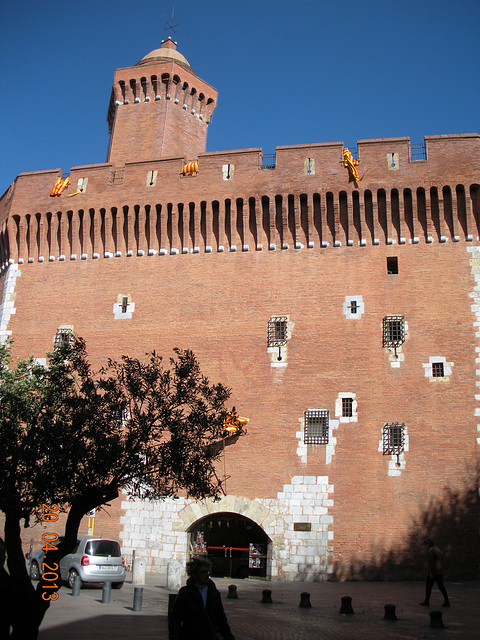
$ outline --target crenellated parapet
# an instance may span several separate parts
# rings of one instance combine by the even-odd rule
[[[198,173],[191,176],[180,175],[185,158],[167,158],[153,162],[128,163],[119,167],[109,163],[72,168],[69,187],[59,197],[50,197],[50,189],[60,172],[56,171],[21,174],[2,199],[1,203],[9,202],[0,232],[1,263],[15,262],[28,263],[244,251],[323,250],[329,247],[359,247],[379,245],[478,241],[480,234],[480,181],[477,169],[480,135],[467,135],[431,137],[426,139],[424,160],[412,161],[409,138],[358,142],[359,182],[355,181],[343,162],[343,143],[335,143],[277,148],[275,167],[264,168],[260,149],[208,153],[198,155]]]

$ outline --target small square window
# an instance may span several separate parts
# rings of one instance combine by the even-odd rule
[[[387,257],[387,273],[390,274],[398,274],[398,258],[395,256],[390,256],[392,257]]]
[[[326,410],[310,410],[305,411],[304,418],[305,418],[304,435],[304,444],[328,444],[329,440],[329,412]]]
[[[404,343],[405,339],[405,321],[403,316],[386,316],[383,320],[383,347],[397,347]]]
[[[387,422],[383,428],[383,455],[395,454],[399,454],[404,451],[405,441],[405,427],[404,423],[399,423]]]
[[[347,398],[342,398],[342,417],[352,417],[353,415],[353,398],[349,397],[345,397]]]
[[[444,377],[444,363],[442,362],[436,362],[432,363],[432,377]]]
[[[285,346],[287,341],[287,317],[282,316],[280,317],[273,317],[269,320],[268,325],[267,341],[269,347],[278,347]]]

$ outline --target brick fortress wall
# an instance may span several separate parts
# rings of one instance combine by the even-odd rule
[[[477,315],[480,205],[478,173],[471,159],[479,156],[479,135],[426,138],[426,161],[411,162],[408,138],[359,142],[359,172],[365,180],[355,185],[341,163],[342,143],[278,148],[276,169],[262,170],[260,150],[200,154],[198,176],[179,177],[183,157],[126,165],[123,181],[111,183],[111,164],[72,168],[72,186],[87,178],[86,190],[77,196],[52,199],[48,194],[58,172],[22,174],[0,203],[4,207],[2,235],[4,274],[4,334],[14,337],[14,355],[44,357],[58,326],[69,323],[86,341],[95,367],[112,357],[155,349],[168,356],[172,347],[193,348],[208,375],[233,387],[232,404],[251,419],[248,435],[224,453],[228,507],[261,523],[271,540],[270,577],[287,579],[402,575],[402,567],[413,569],[422,537],[433,530],[451,556],[450,571],[474,576],[478,566],[478,522],[475,518],[477,447]],[[202,515],[218,508],[213,505],[195,506],[180,502],[152,506],[123,503],[121,534],[125,550],[144,549],[151,565],[161,570],[169,558],[186,559],[189,527]],[[329,445],[303,444],[303,413],[311,407],[330,411]],[[267,323],[272,316],[288,316],[289,336],[280,363],[267,347]],[[389,314],[405,316],[407,340],[397,351],[382,347],[382,319]],[[382,455],[382,427],[389,421],[405,423],[407,439],[402,457]],[[355,400],[355,415],[345,420],[338,409],[342,396]],[[312,522],[313,537],[294,532],[294,522]],[[442,361],[448,374],[437,380],[431,374],[433,361]],[[118,299],[128,295],[130,308],[127,318],[118,314]],[[398,257],[398,274],[387,272],[387,257]],[[353,298],[361,312],[354,319],[349,311]],[[112,524],[121,512],[112,510]],[[162,528],[170,517],[171,531]],[[146,511],[156,511],[151,523]]]

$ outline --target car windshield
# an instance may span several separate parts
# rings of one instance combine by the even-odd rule
[[[87,543],[85,550],[86,555],[99,556],[114,556],[118,557],[121,556],[121,552],[119,543],[115,541],[109,540],[92,540]]]

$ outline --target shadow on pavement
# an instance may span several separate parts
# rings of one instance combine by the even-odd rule
[[[156,616],[132,614],[112,615],[107,614],[78,621],[61,624],[44,630],[40,629],[39,640],[84,640],[88,638],[94,639],[104,637],[119,640],[123,638],[131,638],[135,640],[142,640],[154,638],[167,640],[168,634],[167,617],[160,615]]]

